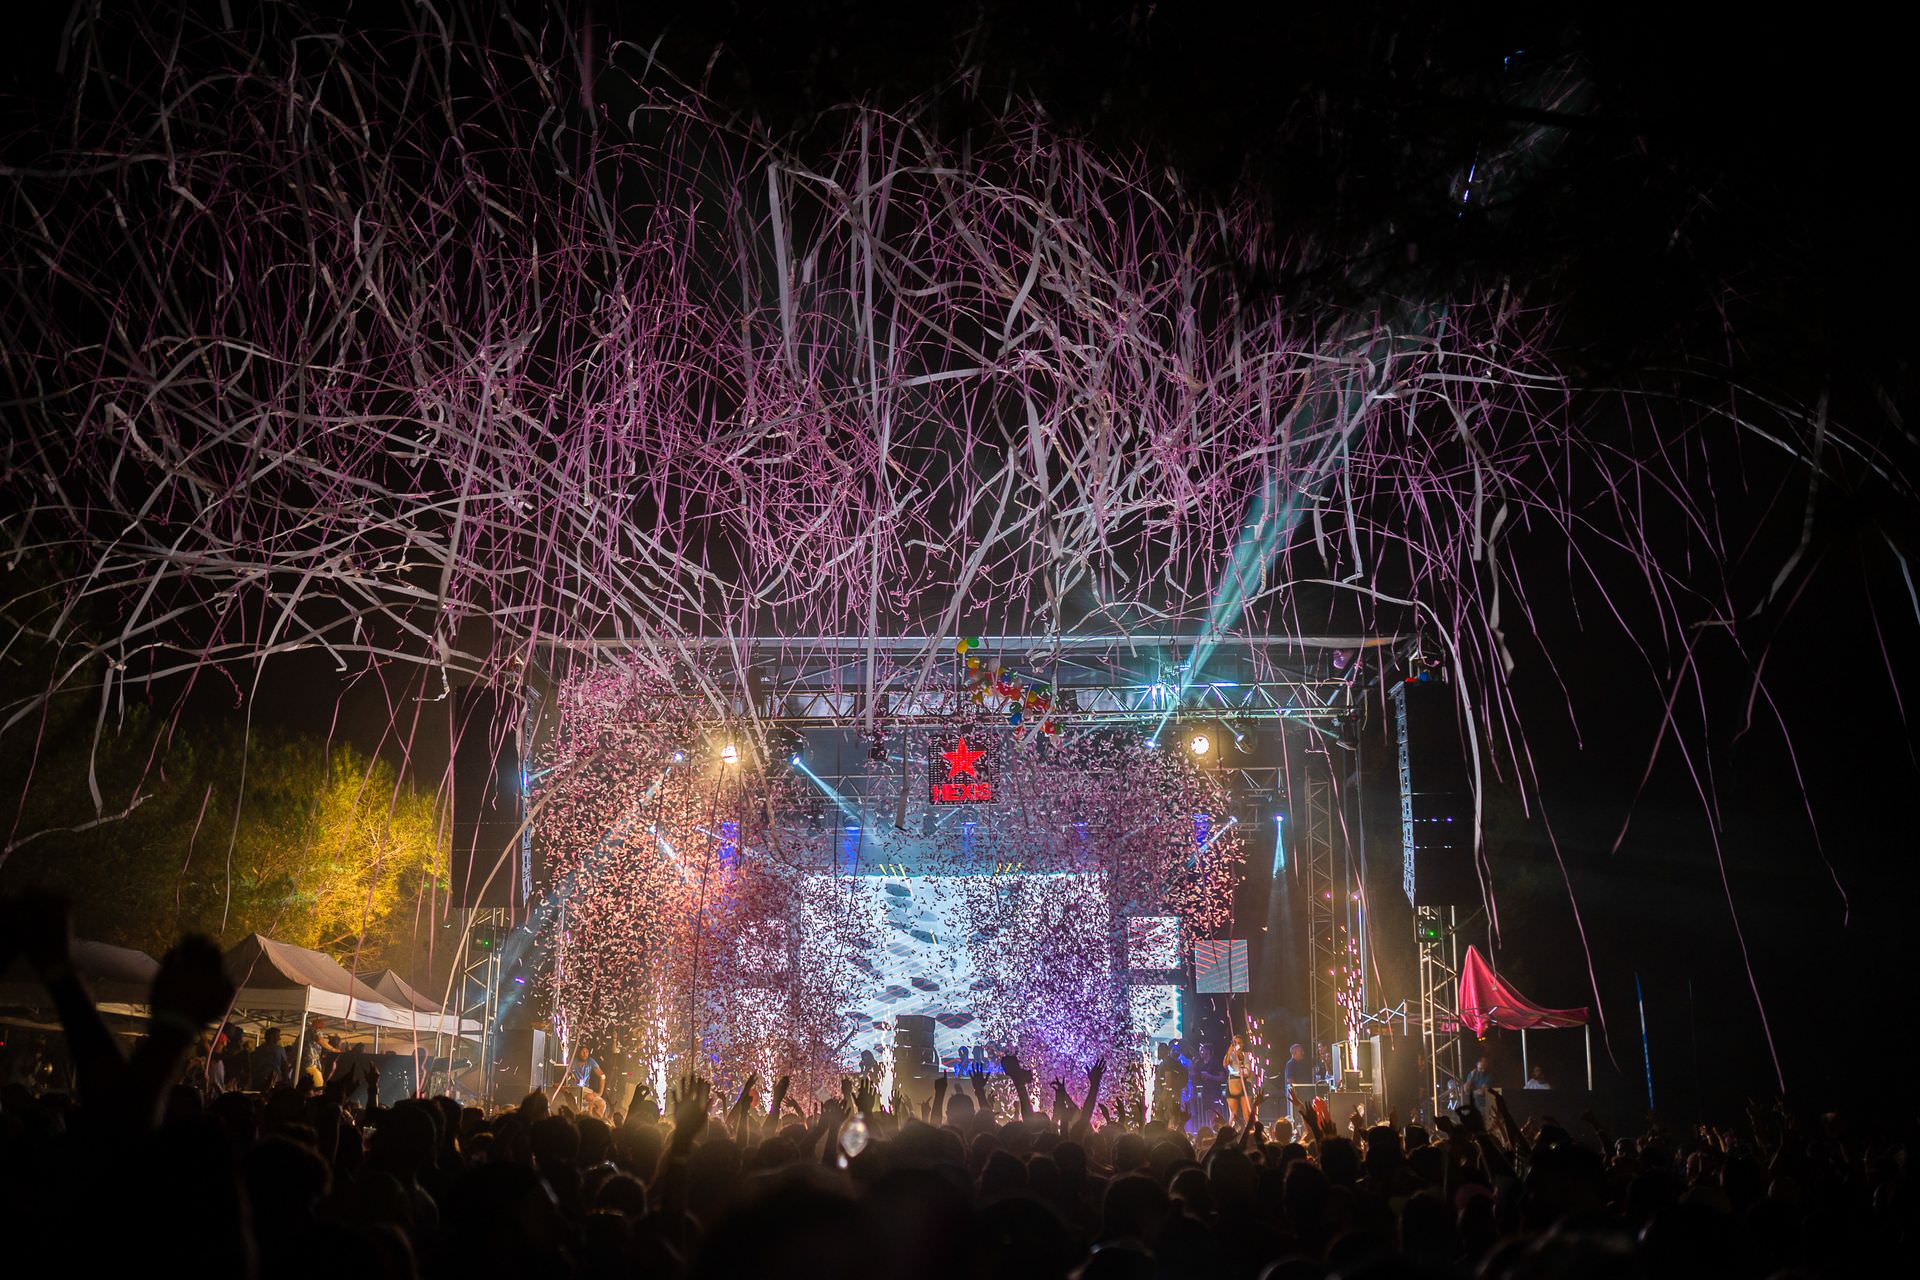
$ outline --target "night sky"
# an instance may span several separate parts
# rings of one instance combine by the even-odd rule
[[[1906,53],[1879,25],[1840,11],[1741,7],[1677,17],[1670,7],[1447,6],[984,3],[936,6],[803,2],[780,5],[594,6],[591,20],[611,35],[657,47],[662,64],[775,129],[846,100],[939,101],[938,120],[963,135],[973,103],[1030,93],[1062,124],[1110,147],[1144,147],[1200,193],[1247,185],[1269,196],[1286,233],[1372,256],[1353,270],[1385,294],[1451,281],[1509,279],[1559,308],[1561,359],[1597,386],[1625,384],[1641,371],[1705,357],[1788,398],[1828,397],[1830,412],[1912,461],[1915,260],[1911,205],[1897,198],[1911,148]],[[1542,1004],[1588,1004],[1588,974],[1548,826],[1584,916],[1615,1060],[1632,1081],[1643,1067],[1633,981],[1643,981],[1660,1109],[1720,1108],[1775,1085],[1726,896],[1730,886],[1791,1091],[1808,1098],[1843,1085],[1899,1088],[1913,1054],[1914,796],[1920,773],[1901,699],[1917,707],[1915,603],[1901,591],[1894,549],[1920,558],[1914,510],[1885,503],[1862,477],[1839,475],[1815,510],[1803,559],[1818,571],[1765,604],[1737,647],[1711,635],[1696,650],[1706,709],[1688,692],[1676,708],[1684,750],[1670,734],[1646,773],[1669,690],[1593,616],[1601,601],[1586,587],[1551,595],[1559,550],[1544,538],[1524,543],[1537,638],[1513,632],[1540,803],[1527,815],[1511,780],[1488,795],[1489,833],[1503,926],[1495,956],[1504,975]],[[1744,599],[1757,602],[1800,536],[1805,483],[1786,486],[1757,454],[1751,472],[1704,475],[1729,521],[1763,529],[1738,562]],[[1388,744],[1377,722],[1365,746],[1368,859],[1386,952],[1406,937]],[[59,17],[46,13],[8,38],[4,82],[12,112],[27,111],[46,85]],[[264,717],[324,727],[339,692],[285,670],[263,694]],[[1520,134],[1528,157],[1461,201],[1445,177]],[[386,712],[364,693],[348,701],[347,732],[366,736]],[[1340,297],[1340,279],[1254,281],[1253,286]],[[1560,1075],[1576,1071],[1577,1050],[1546,1051]],[[1750,698],[1763,643],[1768,697]],[[1593,429],[1621,430],[1603,409]]]

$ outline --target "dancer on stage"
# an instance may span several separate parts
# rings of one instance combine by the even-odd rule
[[[1228,1075],[1226,1088],[1231,1123],[1242,1127],[1251,1122],[1251,1091],[1254,1086],[1252,1062],[1243,1036],[1233,1035],[1223,1062]]]

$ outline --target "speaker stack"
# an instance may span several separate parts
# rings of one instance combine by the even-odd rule
[[[513,734],[496,735],[497,723],[509,705],[487,687],[476,683],[455,691],[456,724],[452,766],[452,844],[450,867],[451,897],[455,905],[472,908],[521,906],[519,779],[521,771]]]
[[[935,1047],[935,1019],[928,1015],[898,1015],[895,1021],[894,1040],[894,1076],[897,1084],[912,1105],[918,1106],[930,1100],[940,1069]]]
[[[1403,884],[1411,905],[1440,907],[1478,904],[1481,894],[1473,862],[1472,811],[1465,755],[1452,685],[1432,679],[1400,683],[1394,687],[1403,833]]]

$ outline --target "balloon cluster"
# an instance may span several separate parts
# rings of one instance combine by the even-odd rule
[[[1055,698],[1050,686],[993,663],[987,663],[975,650],[984,646],[981,637],[965,637],[956,642],[955,651],[964,659],[968,701],[996,712],[1004,712],[1008,724],[1017,728],[1023,725],[1036,725],[1041,733],[1051,736],[1058,734],[1058,721],[1054,718]]]

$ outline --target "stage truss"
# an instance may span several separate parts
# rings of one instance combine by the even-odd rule
[[[1460,956],[1459,933],[1462,922],[1456,907],[1419,906],[1414,909],[1417,956],[1417,1006],[1426,1080],[1425,1101],[1430,1116],[1442,1112],[1442,1074],[1464,1080],[1458,1002]],[[1449,1065],[1442,1066],[1443,1054]]]
[[[1347,939],[1357,939],[1362,972],[1369,940],[1355,892],[1359,882],[1346,831],[1338,772],[1349,767],[1359,719],[1379,680],[1405,663],[1410,642],[1399,636],[1258,634],[1209,643],[1201,636],[1162,633],[1134,635],[986,635],[975,651],[1048,681],[1063,707],[1063,732],[1127,728],[1153,737],[1215,725],[1216,750],[1208,768],[1227,788],[1233,816],[1252,825],[1284,807],[1307,905],[1298,924],[1306,930],[1308,1030],[1315,1045],[1333,1046],[1352,1032],[1340,993],[1355,963]],[[684,647],[687,654],[727,652],[738,681],[728,715],[693,721],[689,727],[699,733],[757,734],[763,759],[778,762],[795,746],[839,731],[842,750],[807,753],[809,774],[828,787],[855,797],[925,768],[925,757],[900,748],[906,734],[943,729],[971,711],[958,689],[952,637],[889,635],[698,639]],[[562,671],[583,661],[617,660],[630,646],[606,643],[551,652],[549,662]],[[1270,730],[1252,754],[1242,754],[1235,742],[1258,723]],[[1304,734],[1289,750],[1271,728],[1295,724]],[[1205,673],[1194,674],[1194,654],[1205,653]]]
[[[1346,872],[1328,757],[1320,754],[1304,773],[1293,809],[1303,881],[1307,898],[1307,943],[1309,978],[1309,1030],[1316,1048],[1347,1038],[1338,1003],[1341,972],[1348,960],[1340,929],[1348,914],[1350,876]]]

